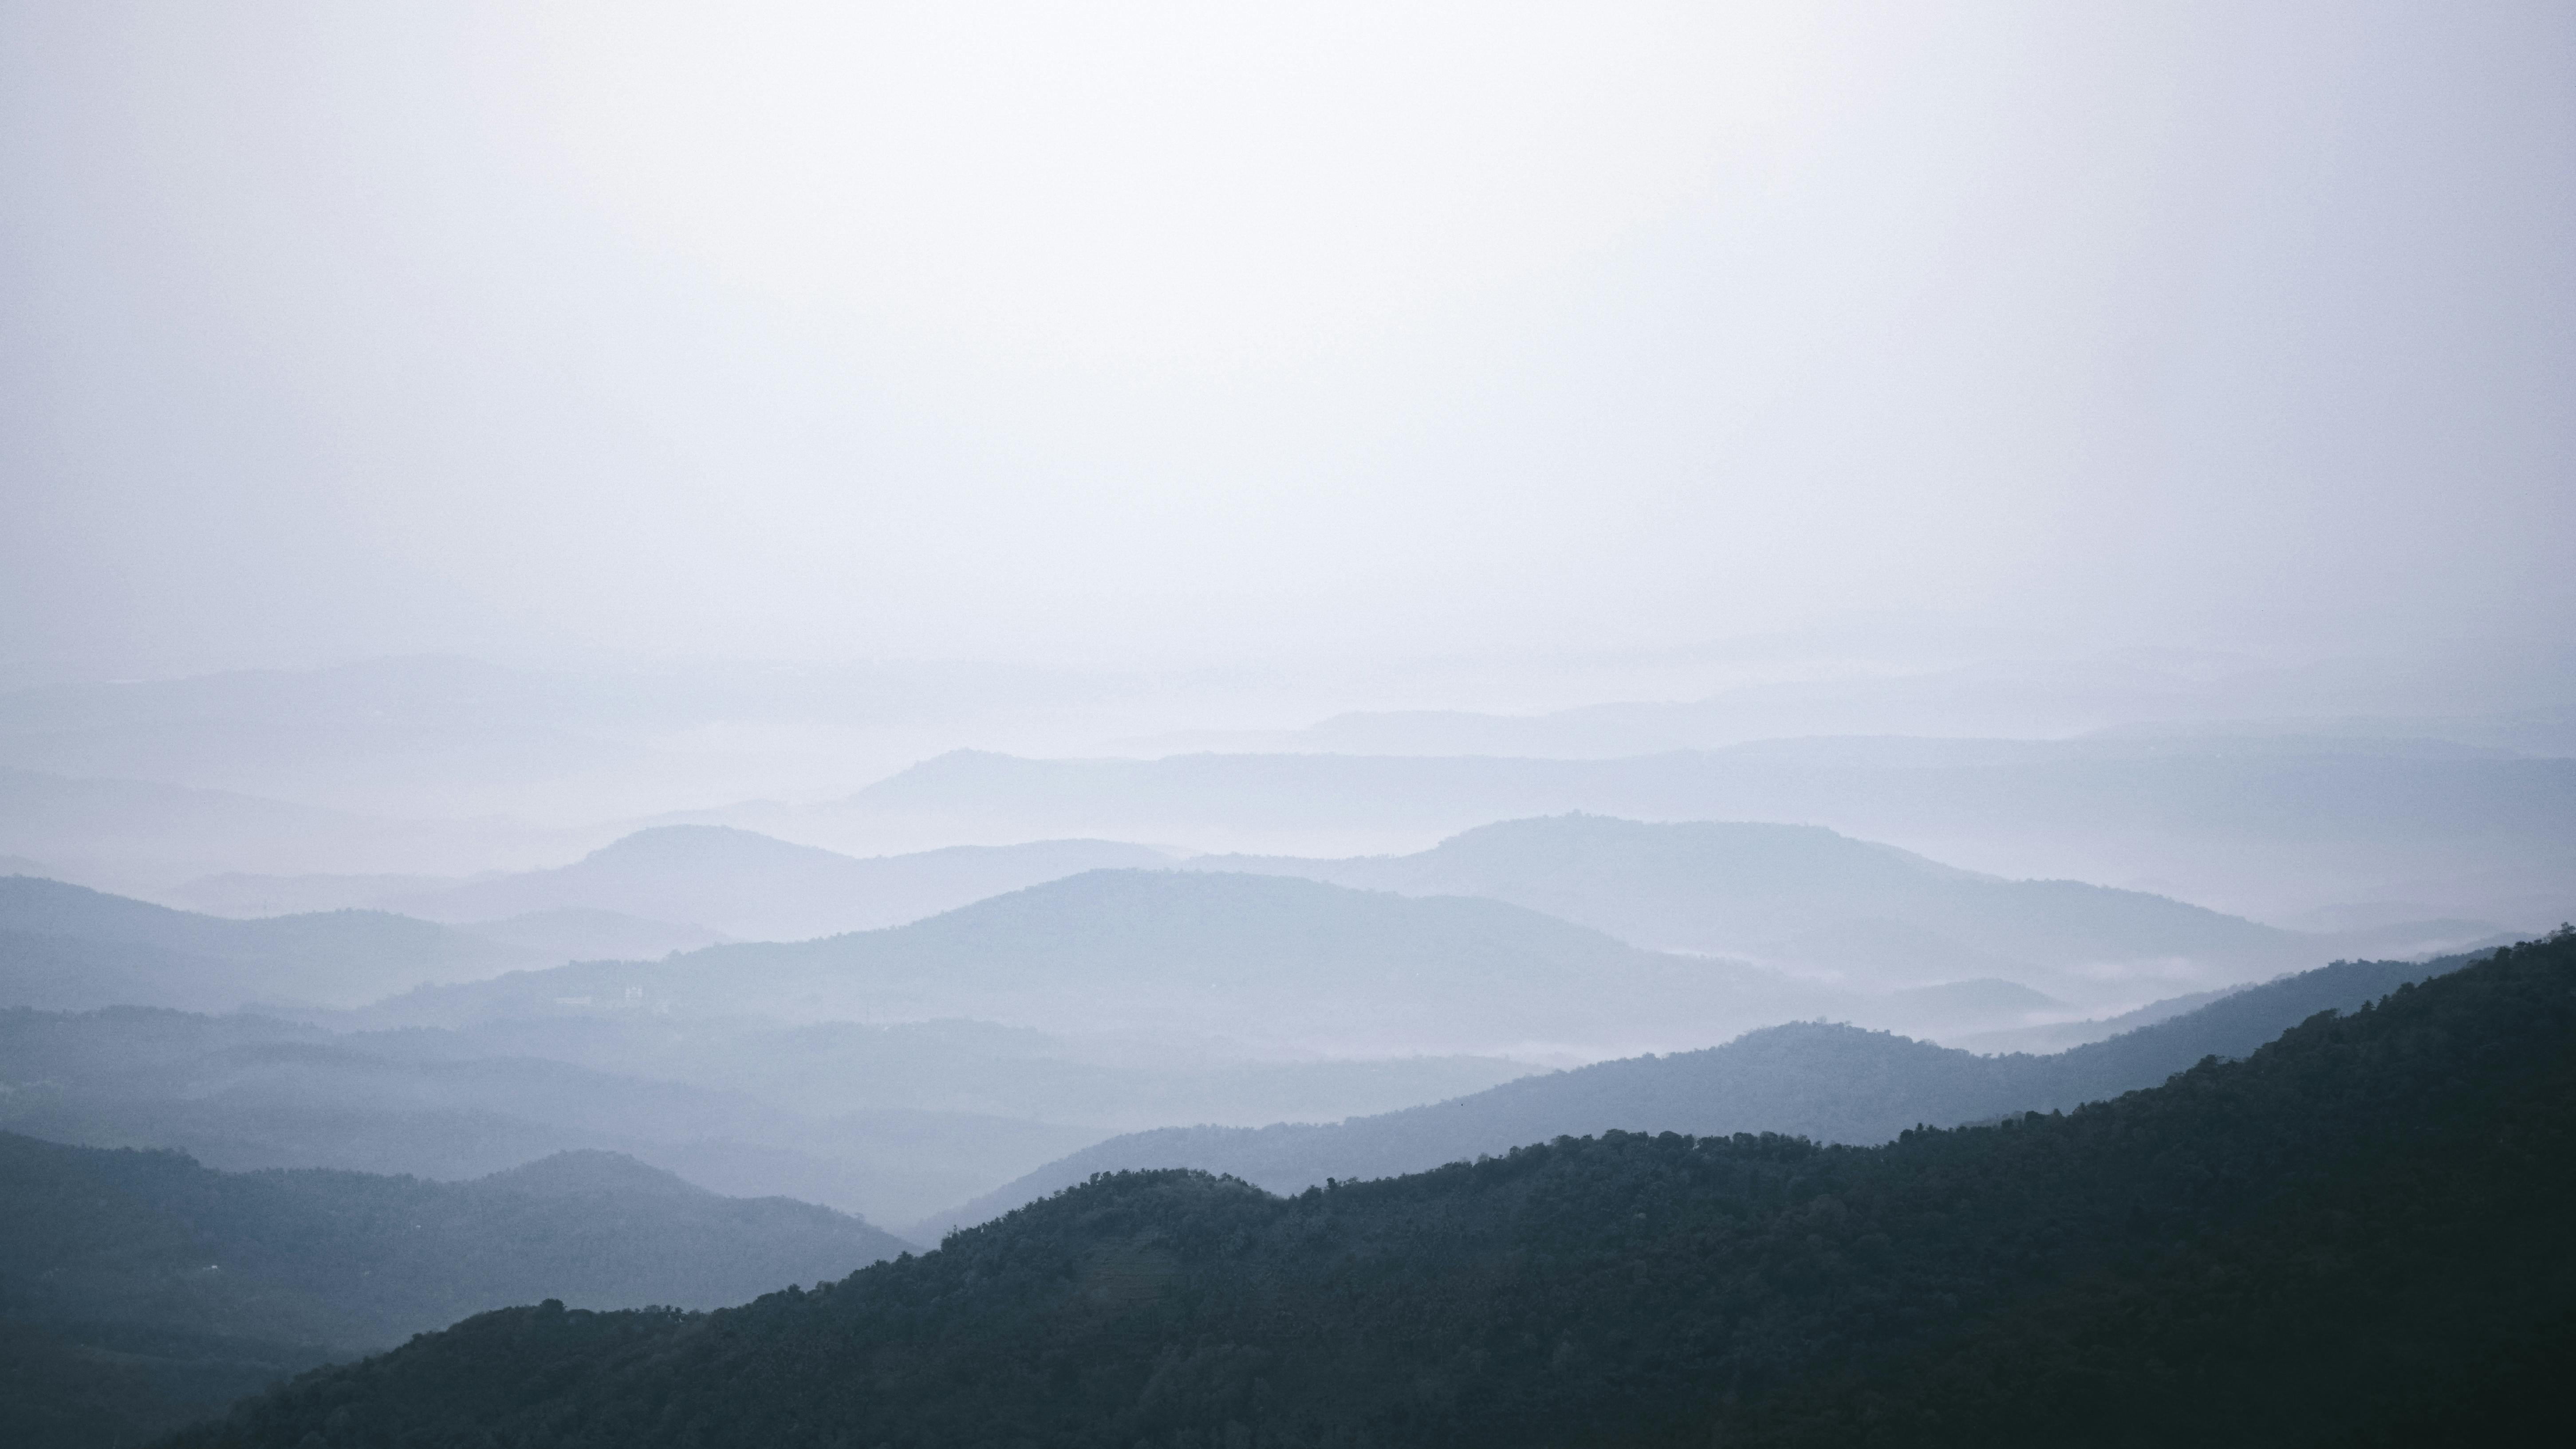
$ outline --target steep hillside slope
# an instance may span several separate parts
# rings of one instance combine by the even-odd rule
[[[1916,1131],[1883,1148],[1824,1148],[1781,1137],[1572,1139],[1434,1173],[1276,1198],[1239,1183],[1184,1172],[1107,1177],[821,1291],[790,1290],[717,1315],[575,1313],[553,1305],[486,1315],[362,1365],[317,1373],[183,1436],[188,1447],[502,1442],[517,1445],[1135,1444],[1649,1444],[2304,1445],[2408,1422],[2558,1330],[2576,1275],[2562,1209],[2576,1178],[2576,937],[2558,936],[2396,994],[2349,1016],[2318,1015],[2240,1063],[2210,1063],[2112,1102],[1980,1128]]]
[[[481,1310],[553,1297],[597,1307],[724,1306],[788,1282],[830,1278],[903,1251],[903,1244],[859,1220],[800,1202],[723,1198],[612,1154],[567,1154],[461,1185],[330,1171],[215,1173],[174,1152],[101,1151],[0,1135],[0,1310],[14,1361],[46,1368],[13,1386],[0,1426],[12,1445],[101,1444],[168,1426],[320,1359],[382,1348]]]
[[[432,1022],[637,1009],[694,1017],[754,1014],[790,1020],[894,1020],[957,1016],[1045,1028],[1205,1034],[1366,1054],[1507,1051],[1532,1043],[1597,1049],[1692,1045],[1843,1005],[1835,993],[1733,963],[1642,951],[1607,936],[1499,902],[1451,897],[1410,898],[1272,876],[1101,870],[984,901],[912,925],[803,943],[727,945],[655,963],[589,963],[414,993],[382,1007],[384,1019]]]
[[[1718,1048],[1609,1062],[1523,1079],[1451,1101],[1332,1124],[1164,1128],[1112,1137],[914,1227],[913,1235],[930,1241],[951,1228],[979,1223],[1106,1171],[1188,1168],[1237,1177],[1273,1192],[1293,1193],[1323,1182],[1395,1176],[1505,1152],[1518,1145],[1614,1130],[1695,1134],[1780,1133],[1831,1143],[1879,1144],[1917,1125],[1947,1126],[2020,1112],[2058,1110],[2157,1084],[2206,1057],[2239,1058],[2319,1010],[2352,1009],[2403,984],[2459,969],[2467,957],[2433,963],[2347,962],[2285,978],[2120,1036],[2048,1056],[1981,1056],[1849,1026],[1805,1023],[1762,1029]]]
[[[242,921],[180,911],[48,880],[15,876],[0,878],[0,1005],[76,1010],[121,1003],[220,1010],[266,1000],[349,1007],[424,983],[471,980],[547,959],[536,953],[427,922],[376,911],[343,911]]]

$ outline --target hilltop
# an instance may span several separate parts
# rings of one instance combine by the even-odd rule
[[[1064,1031],[1105,1030],[1202,1034],[1287,1045],[1324,1044],[1349,1054],[1509,1051],[1527,1042],[1616,1047],[1695,1045],[1756,1025],[1820,1013],[1844,1004],[1839,993],[1731,962],[1644,951],[1601,933],[1500,902],[1458,897],[1409,897],[1273,876],[1169,871],[1094,871],[986,900],[910,925],[801,943],[724,945],[652,963],[588,963],[411,993],[378,1009],[385,1021],[448,1022],[637,1009],[688,1018],[754,1015],[792,1021],[918,1019],[955,1016]]]
[[[1454,1100],[1328,1124],[1285,1123],[1257,1128],[1171,1127],[1112,1136],[914,1227],[912,1235],[930,1241],[951,1228],[979,1223],[1103,1172],[1185,1168],[1232,1176],[1285,1195],[1327,1182],[1396,1176],[1510,1151],[1516,1145],[1617,1130],[1717,1135],[1772,1132],[1828,1143],[1881,1144],[1918,1125],[1946,1126],[2028,1111],[2060,1110],[2157,1084],[2205,1057],[2240,1058],[2320,1010],[2350,1010],[2403,984],[2459,970],[2470,957],[2431,962],[2344,962],[2283,978],[2121,1035],[2051,1055],[1983,1056],[1846,1025],[1796,1023],[1757,1030],[1719,1047],[1606,1062],[1517,1080]]]
[[[742,1302],[785,1281],[832,1278],[903,1251],[903,1244],[861,1220],[801,1202],[724,1198],[612,1153],[563,1154],[463,1184],[320,1170],[227,1173],[205,1169],[183,1154],[72,1147],[0,1132],[0,1325],[12,1392],[0,1396],[0,1437],[29,1448],[96,1444],[168,1428],[300,1368],[390,1346],[478,1311],[553,1297],[601,1309],[664,1304],[704,1308]]]

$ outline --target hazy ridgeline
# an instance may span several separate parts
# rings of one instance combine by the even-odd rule
[[[2208,734],[2057,741],[1824,740],[1644,755],[1439,756],[1457,720],[1403,722],[1424,752],[1214,754],[1119,760],[944,753],[851,793],[571,825],[402,817],[208,788],[286,779],[291,760],[200,770],[260,736],[198,731],[206,691],[172,687],[94,748],[171,767],[159,782],[10,771],[1,816],[0,1103],[14,1236],[0,1279],[16,1440],[84,1449],[173,1427],[283,1376],[511,1302],[695,1310],[833,1277],[907,1247],[943,1262],[982,1225],[1105,1171],[1196,1169],[1289,1196],[1492,1158],[1618,1180],[1634,1147],[1563,1146],[1606,1133],[1773,1134],[1843,1145],[2114,1099],[2464,962],[2549,916],[2576,846],[2565,761],[2457,739]],[[369,691],[443,676],[396,669],[244,684],[254,722],[278,695],[320,704],[310,744],[374,768],[468,769],[439,731],[381,734]],[[2261,918],[2161,890],[1951,864],[1938,842],[1979,860],[2064,857],[2137,882],[2170,865],[2234,871]],[[1159,1301],[1167,1265],[1152,1230],[1073,1251],[1103,1312]],[[1548,1373],[1607,1372],[1621,1339],[1548,1329]],[[502,725],[555,685],[464,670]],[[1475,1374],[1459,1359],[1410,1413],[1437,1420]],[[76,689],[39,702],[76,720],[120,696]],[[465,737],[480,729],[468,693],[441,707]],[[1319,725],[1322,743],[1394,725]],[[1832,1272],[1877,1272],[1871,1248]]]
[[[1180,1171],[1102,1176],[910,1258],[715,1314],[574,1312],[556,1301],[479,1317],[363,1365],[318,1373],[185,1434],[185,1445],[475,1443],[565,1444],[1062,1442],[1543,1444],[1596,1436],[1624,1443],[2227,1444],[2410,1442],[2426,1431],[2483,1443],[2538,1442],[2569,1334],[2576,1265],[2561,1224],[2576,1111],[2576,940],[2561,934],[2338,1014],[2322,1011],[2238,1063],[2208,1058],[2162,1085],[2096,1104],[1854,1149],[1761,1135],[1564,1138],[1424,1174],[1273,1196],[1234,1179]]]
[[[1362,1449],[1370,1445],[2504,1445],[2526,1436],[2570,1347],[2568,970],[2576,881],[2576,5],[2279,3],[1568,5],[313,4],[0,3],[0,1448]]]

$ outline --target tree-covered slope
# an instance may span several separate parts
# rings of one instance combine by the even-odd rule
[[[2406,1422],[2562,1319],[2576,1273],[2563,1210],[2576,1180],[2576,938],[2562,933],[2341,1016],[2321,1013],[2239,1063],[2204,1062],[2157,1089],[1988,1127],[1917,1130],[1882,1148],[1829,1148],[1778,1136],[1573,1138],[1431,1173],[1277,1198],[1244,1184],[1182,1172],[1109,1176],[820,1291],[792,1289],[716,1315],[518,1309],[482,1316],[360,1365],[321,1371],[183,1436],[187,1446],[690,1445],[1959,1444],[2316,1445]]]
[[[26,1379],[0,1411],[0,1438],[14,1445],[100,1445],[182,1421],[320,1359],[384,1347],[488,1308],[554,1297],[598,1307],[737,1304],[784,1282],[831,1278],[902,1251],[902,1244],[861,1220],[793,1200],[724,1198],[612,1153],[568,1153],[465,1184],[322,1170],[222,1173],[175,1153],[76,1148],[0,1132],[0,1330]]]
[[[1256,1128],[1193,1126],[1130,1132],[1089,1146],[914,1228],[920,1238],[983,1221],[1104,1172],[1186,1167],[1236,1177],[1275,1192],[1292,1193],[1328,1180],[1387,1177],[1506,1151],[1516,1145],[1612,1130],[1720,1135],[1768,1132],[1852,1145],[1886,1142],[1913,1125],[1947,1126],[2030,1110],[2058,1110],[2158,1083],[2207,1056],[2241,1057],[2319,1010],[2353,1008],[2400,985],[2458,969],[2468,957],[2432,962],[2342,962],[2277,980],[2118,1037],[2051,1055],[1983,1056],[1846,1025],[1795,1023],[1755,1031],[1717,1048],[1613,1061],[1522,1079],[1454,1100],[1328,1124],[1285,1123]]]

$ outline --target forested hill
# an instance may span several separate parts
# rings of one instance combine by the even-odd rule
[[[1278,1199],[1241,1183],[1185,1172],[1108,1176],[821,1291],[790,1290],[717,1315],[517,1309],[483,1316],[364,1364],[319,1372],[182,1437],[185,1446],[690,1445],[1422,1445],[1655,1444],[2295,1445],[2333,1443],[2467,1405],[2480,1417],[2447,1426],[2470,1441],[2528,1400],[2536,1334],[2560,1333],[2576,1266],[2563,1215],[2576,1181],[2576,937],[2562,932],[2340,1017],[2321,1013],[2240,1063],[2211,1062],[2119,1100],[1988,1127],[1916,1131],[1883,1148],[1829,1148],[1783,1137],[1570,1139],[1436,1172]]]
[[[287,1369],[390,1345],[488,1308],[555,1297],[600,1307],[737,1304],[787,1282],[835,1278],[903,1248],[865,1221],[802,1202],[724,1198],[615,1153],[570,1152],[465,1184],[324,1170],[216,1172],[176,1153],[72,1147],[0,1132],[0,1385],[0,1441],[23,1449],[130,1442],[261,1387]]]
[[[1123,1134],[1083,1149],[910,1230],[924,1240],[980,1222],[1106,1171],[1191,1168],[1235,1176],[1275,1192],[1295,1192],[1330,1179],[1364,1179],[1416,1172],[1529,1143],[1611,1130],[1713,1134],[1776,1132],[1832,1143],[1879,1144],[1916,1125],[1954,1125],[2020,1111],[2065,1109],[2161,1082],[2206,1056],[2241,1057],[2319,1010],[2353,1008],[2400,985],[2459,969],[2470,956],[2430,962],[2343,962],[2288,976],[2114,1038],[2050,1055],[1983,1056],[1846,1025],[1798,1023],[1754,1031],[1720,1047],[1614,1061],[1521,1079],[1449,1101],[1327,1124],[1290,1123],[1261,1127],[1171,1127]]]

